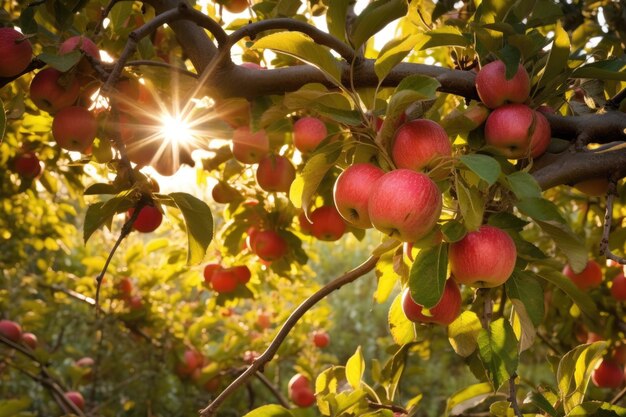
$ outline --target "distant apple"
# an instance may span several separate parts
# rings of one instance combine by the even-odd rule
[[[441,157],[450,157],[452,152],[452,148],[450,140],[445,130],[437,123],[433,121],[425,119],[418,119],[406,123],[402,125],[396,130],[392,147],[392,157],[394,162],[398,168],[404,168],[419,171],[429,171],[433,169]]]
[[[428,315],[424,314],[423,307],[415,302],[410,294],[410,289],[406,288],[402,297],[402,309],[408,319],[414,322],[425,323],[433,323],[446,326],[453,322],[460,314],[462,301],[460,290],[456,282],[452,279],[447,279],[442,297],[438,304],[434,307],[430,309]]]
[[[476,76],[475,81],[478,94],[482,102],[488,107],[492,109],[499,107],[508,102],[519,103],[523,103],[529,98],[530,90],[530,79],[528,73],[520,63],[514,76],[510,79],[506,79],[506,65],[500,60],[484,65],[480,70]]]
[[[248,0],[225,0],[223,3],[224,7],[231,13],[240,13],[244,11],[249,7]]]
[[[232,145],[232,151],[235,158],[238,161],[245,164],[252,164],[257,163],[269,152],[269,139],[265,131],[262,129],[255,132],[251,132],[248,126],[243,126],[238,128],[233,132]]]
[[[314,345],[319,348],[324,348],[329,345],[330,341],[330,337],[328,333],[326,331],[322,330],[316,330],[313,334],[312,336]]]
[[[289,192],[290,187],[295,178],[296,172],[294,167],[290,160],[284,156],[272,154],[265,157],[259,161],[256,173],[256,178],[257,182],[262,189],[269,192]]]
[[[213,199],[216,203],[223,204],[228,204],[233,202],[240,198],[240,194],[236,189],[225,182],[220,181],[213,187],[211,195]]]
[[[366,229],[372,227],[368,211],[368,202],[374,182],[384,175],[384,171],[378,167],[374,165],[366,163],[357,163],[348,167],[340,174],[335,183],[333,191],[334,201],[338,211],[345,220],[356,227]]]
[[[288,383],[288,390],[299,390],[305,388],[309,388],[311,383],[309,379],[305,376],[301,374],[294,374]]]
[[[117,289],[123,298],[127,298],[131,296],[133,289],[133,284],[129,277],[125,277],[120,280],[116,286]]]
[[[13,342],[18,343],[21,341],[22,334],[22,330],[19,324],[13,321],[7,320],[0,320],[0,334]]]
[[[599,287],[603,280],[603,273],[599,264],[593,260],[589,260],[585,268],[578,274],[574,272],[569,264],[565,266],[562,272],[566,276],[580,289],[584,291]]]
[[[14,158],[13,163],[13,167],[16,173],[20,175],[20,177],[28,179],[36,178],[40,174],[42,170],[40,160],[34,152],[24,152],[19,154]]]
[[[449,259],[451,272],[455,280],[459,283],[476,287],[493,287],[501,285],[508,280],[512,273],[516,263],[517,253],[514,241],[507,233],[500,229],[489,225],[483,225],[476,231],[470,232],[461,240],[450,245],[449,252]]]
[[[78,35],[69,38],[62,43],[59,48],[59,54],[61,55],[69,53],[75,50],[79,50],[85,54],[90,56],[98,61],[100,58],[100,53],[99,49],[94,42],[90,39],[84,36]]]
[[[271,314],[265,311],[259,310],[257,317],[256,324],[262,329],[268,329],[271,325]]]
[[[85,405],[85,401],[81,393],[76,391],[70,391],[65,393],[66,398],[74,404],[78,409],[83,410]]]
[[[32,333],[26,332],[27,333],[23,333],[21,338],[23,343],[28,346],[32,349],[35,350],[37,346],[38,342],[37,336],[36,335]]]
[[[312,151],[325,139],[328,134],[326,126],[320,119],[313,117],[307,116],[301,118],[294,123],[293,128],[293,139],[295,147],[302,153],[307,153]]]
[[[442,210],[442,198],[441,193],[436,184],[425,174],[406,169],[399,169],[387,173],[382,176],[373,184],[368,203],[368,212],[370,220],[375,228],[390,236],[406,242],[415,242],[429,234],[437,222]]]
[[[5,27],[0,28],[0,55],[3,59],[0,59],[0,77],[4,77],[8,78],[16,76],[22,73],[27,68],[31,61],[33,53],[31,43],[25,38],[23,34],[11,28]]]
[[[96,136],[98,127],[96,119],[91,112],[82,107],[74,106],[70,106],[60,110],[55,114],[52,125],[52,131],[54,138],[60,147],[71,151],[84,152],[93,142]]]
[[[621,301],[626,301],[626,279],[625,274],[621,273],[615,277],[612,282],[612,285],[610,290],[612,295],[616,300]]]
[[[53,68],[47,68],[38,72],[32,80],[30,86],[30,98],[37,107],[49,113],[53,114],[62,109],[73,105],[78,99],[80,92],[80,84],[77,79],[67,78],[69,76]]]
[[[163,218],[163,214],[155,206],[147,205],[142,207],[137,217],[134,222],[132,227],[139,232],[144,233],[148,233],[152,232],[157,229],[160,225]],[[132,208],[128,210],[127,217],[132,217],[134,210],[136,209]]]
[[[346,230],[346,225],[343,219],[334,206],[329,205],[320,207],[314,210],[309,217],[311,221],[311,234],[319,240],[330,241],[336,241],[342,237]]]

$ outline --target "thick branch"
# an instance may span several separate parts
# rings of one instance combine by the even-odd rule
[[[379,258],[375,256],[372,256],[363,263],[354,269],[337,278],[326,285],[308,298],[297,307],[288,318],[264,353],[257,358],[244,372],[223,391],[204,409],[200,411],[201,417],[213,416],[221,404],[235,391],[240,387],[246,384],[247,381],[267,364],[272,359],[287,336],[303,315],[317,303],[336,290],[373,270]]]
[[[606,143],[616,141],[626,141],[626,114],[616,111],[610,111],[600,114],[588,114],[572,117],[546,114],[551,126],[552,136],[565,139],[575,140],[584,135],[584,141],[583,145],[589,143]]]

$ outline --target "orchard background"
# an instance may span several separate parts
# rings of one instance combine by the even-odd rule
[[[622,1],[487,0],[483,1],[330,0],[106,1],[3,1],[0,18],[0,416],[371,416],[626,416],[624,368],[626,357],[624,307],[626,132],[626,3]]]

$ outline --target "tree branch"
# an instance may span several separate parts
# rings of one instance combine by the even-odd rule
[[[516,416],[517,417],[523,417],[521,410],[517,401],[516,387],[515,380],[518,374],[514,373],[509,377],[509,397],[506,399],[510,402]]]
[[[264,353],[259,356],[249,367],[210,403],[207,407],[200,411],[201,417],[213,416],[221,404],[235,391],[244,384],[258,371],[262,371],[263,367],[272,359],[284,340],[303,315],[318,302],[334,291],[364,275],[374,269],[379,257],[375,256],[371,256],[362,264],[327,284],[300,304],[292,313],[283,325]]]
[[[261,372],[257,371],[255,375],[263,385],[265,385],[274,396],[278,400],[279,404],[286,408],[290,408],[290,404],[277,387]]]
[[[623,265],[626,265],[626,259],[613,254],[609,246],[609,239],[611,230],[613,213],[613,207],[614,199],[617,194],[616,187],[617,177],[613,175],[609,181],[609,187],[606,198],[606,207],[603,231],[600,247],[600,253],[606,257]]]

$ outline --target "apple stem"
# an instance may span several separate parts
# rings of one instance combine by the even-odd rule
[[[379,259],[379,256],[370,256],[367,260],[353,270],[349,271],[330,282],[302,302],[291,314],[280,329],[264,353],[259,356],[247,369],[228,386],[205,408],[200,411],[200,416],[205,417],[214,416],[221,404],[235,391],[249,380],[252,376],[258,372],[263,372],[263,367],[272,360],[275,354],[292,329],[307,311],[309,311],[312,307],[331,293],[347,284],[352,282],[374,269]]]

